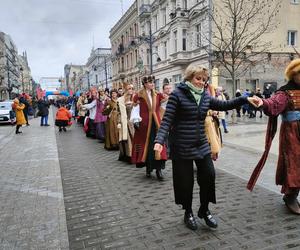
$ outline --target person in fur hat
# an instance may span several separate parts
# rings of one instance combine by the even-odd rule
[[[267,99],[261,99],[257,98],[257,102],[258,106],[263,108],[264,113],[269,116],[268,128],[267,130],[265,151],[261,159],[255,169],[251,177],[247,186],[249,190],[252,190],[259,175],[259,174],[263,167],[270,149],[272,140],[275,135],[277,127],[277,118],[280,114],[282,120],[279,139],[279,155],[276,174],[276,184],[282,186],[281,192],[284,194],[283,199],[288,209],[295,214],[300,215],[300,206],[297,199],[300,188],[300,104],[300,59],[295,59],[286,67],[285,75],[288,83],[280,88],[273,96]]]

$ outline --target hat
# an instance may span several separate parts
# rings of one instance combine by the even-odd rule
[[[291,61],[289,65],[287,67],[285,71],[285,76],[287,80],[291,80],[294,75],[298,72],[300,72],[300,59],[296,59],[292,61]]]

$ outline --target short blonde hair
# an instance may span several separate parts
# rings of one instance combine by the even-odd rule
[[[200,65],[189,65],[186,69],[184,75],[184,80],[191,81],[195,75],[204,75],[208,77],[209,77],[209,75],[208,70],[204,67]]]

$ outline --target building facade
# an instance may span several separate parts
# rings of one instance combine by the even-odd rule
[[[300,5],[298,0],[281,1],[277,15],[276,25],[272,31],[263,35],[263,39],[270,42],[271,46],[264,52],[254,58],[255,62],[236,79],[235,89],[229,74],[225,68],[221,66],[215,56],[218,52],[213,46],[212,38],[215,28],[209,17],[211,10],[218,5],[222,6],[223,1],[219,0],[136,0],[133,4],[113,28],[110,33],[113,58],[113,81],[119,84],[129,81],[133,82],[140,88],[139,80],[143,74],[154,74],[156,78],[156,88],[160,90],[164,82],[168,82],[175,86],[182,80],[184,71],[189,64],[200,64],[210,69],[212,76],[211,80],[213,84],[223,86],[232,97],[236,88],[254,90],[258,88],[264,89],[266,85],[271,85],[274,90],[285,83],[284,70],[287,64],[293,59],[297,57],[294,47],[299,51]],[[134,26],[138,27],[138,31],[132,37],[130,28]],[[133,52],[133,60],[129,61]]]
[[[141,34],[145,34],[151,38],[151,44],[143,44],[141,51],[143,51],[146,68],[146,72],[150,74],[154,74],[156,78],[156,88],[160,90],[165,82],[175,86],[182,81],[185,68],[190,64],[194,63],[203,65],[208,67],[208,55],[206,51],[207,44],[206,40],[201,41],[201,33],[208,33],[208,21],[206,13],[208,8],[208,1],[186,0],[167,0],[163,1],[159,0],[148,1],[138,0],[140,28]]]
[[[297,57],[295,49],[300,52],[299,34],[300,26],[300,1],[296,0],[287,0],[285,1],[281,1],[276,15],[275,22],[268,33],[267,31],[261,38],[261,40],[269,44],[268,48],[262,53],[251,58],[251,65],[243,72],[238,72],[239,74],[234,85],[228,71],[220,65],[214,55],[212,58],[212,66],[214,70],[214,77],[216,84],[224,87],[228,92],[230,96],[234,96],[234,91],[237,89],[243,90],[248,89],[255,92],[258,87],[262,90],[268,85],[274,90],[285,84],[284,72],[286,67],[290,61]],[[256,47],[249,44],[250,49],[247,53],[253,54],[257,53]],[[214,0],[213,4],[220,4],[220,1]],[[219,52],[214,50],[213,53],[214,54]],[[268,14],[264,17],[267,18]]]
[[[20,74],[17,48],[11,37],[3,32],[0,32],[0,100],[8,99],[12,98],[20,92],[19,88],[20,84],[19,80]]]
[[[88,90],[88,83],[85,79],[86,72],[87,70],[85,65],[80,65],[66,64],[64,67],[64,79],[60,81],[62,90],[66,90],[72,93],[74,93],[79,90]]]
[[[27,93],[33,95],[34,91],[33,86],[33,80],[31,74],[31,70],[28,63],[27,54],[26,52],[23,52],[22,55],[18,55],[19,69],[20,72],[19,77],[20,88],[22,93]]]
[[[139,45],[140,41],[138,15],[138,4],[136,0],[127,11],[121,18],[114,26],[110,31],[110,38],[112,50],[112,76],[113,88],[119,88],[123,86],[123,83],[133,83],[136,87],[140,86],[140,79],[144,73],[144,60],[140,57],[142,56]]]
[[[109,48],[99,48],[95,49],[92,49],[91,53],[86,64],[86,74],[85,81],[89,81],[91,87],[95,86],[103,88],[110,89],[112,88],[112,68],[111,53],[111,49]]]

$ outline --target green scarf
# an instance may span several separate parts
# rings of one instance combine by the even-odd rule
[[[201,100],[202,94],[204,90],[204,88],[199,88],[194,86],[191,82],[187,81],[185,82],[188,87],[190,91],[194,97],[197,104],[198,106]]]

